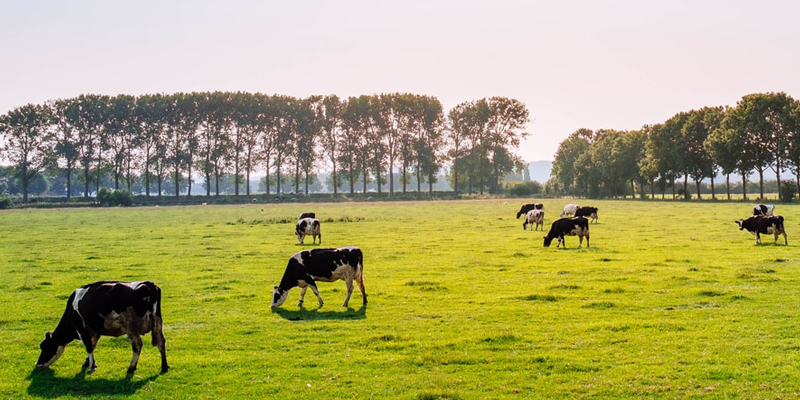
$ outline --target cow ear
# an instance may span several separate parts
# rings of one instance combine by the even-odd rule
[[[274,287],[273,285],[273,289],[278,289],[278,287],[276,284]]]
[[[45,337],[47,339],[52,339],[52,332],[46,332]]]

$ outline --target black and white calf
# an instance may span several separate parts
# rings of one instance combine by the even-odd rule
[[[321,234],[320,223],[318,219],[312,218],[304,218],[300,219],[296,225],[296,235],[301,246],[304,242],[305,236],[310,235],[312,236],[312,244],[315,244],[318,236],[319,238],[319,244],[321,244]]]
[[[575,211],[574,216],[577,217],[588,217],[594,220],[595,223],[597,223],[598,217],[598,208],[594,207],[584,206],[585,207],[580,207]]]
[[[516,217],[518,220],[521,215],[527,215],[528,212],[535,209],[538,210],[543,210],[543,204],[541,203],[529,203],[527,204],[523,204],[519,211],[517,213]]]
[[[564,206],[564,208],[561,214],[560,215],[561,218],[568,216],[574,216],[574,215],[580,207],[578,204],[572,204],[572,203]]]
[[[581,217],[574,217],[570,218],[562,218],[554,221],[549,232],[544,238],[544,247],[549,247],[554,238],[558,238],[557,247],[563,244],[565,245],[564,236],[566,235],[579,237],[579,247],[581,247],[584,237],[586,237],[587,247],[589,247],[589,228],[588,219]]]
[[[534,209],[527,212],[525,221],[523,224],[524,231],[529,223],[534,226],[534,230],[538,230],[541,225],[543,230],[544,211],[539,209]]]
[[[757,244],[761,242],[760,234],[774,234],[776,244],[779,236],[783,235],[786,244],[788,245],[788,241],[784,226],[784,219],[781,215],[775,216],[767,216],[757,215],[744,220],[739,220],[735,221],[739,226],[740,231],[741,230],[747,229],[751,234],[755,234]]]
[[[305,218],[316,218],[316,216],[314,212],[305,212],[300,214],[299,220],[301,220]]]
[[[754,206],[753,211],[753,215],[755,216],[759,215],[770,216],[774,215],[774,210],[775,206],[772,204],[758,204]]]
[[[323,303],[315,282],[333,282],[341,279],[346,282],[347,292],[343,307],[347,307],[353,291],[353,280],[357,282],[361,291],[364,305],[368,304],[363,281],[363,253],[358,247],[342,247],[340,248],[314,249],[301,251],[293,255],[289,260],[286,269],[279,285],[274,287],[273,296],[271,305],[273,309],[282,305],[288,296],[289,290],[296,286],[301,288],[299,305],[303,304],[306,289],[310,286],[312,290],[318,299],[321,308]]]
[[[133,348],[133,355],[127,374],[135,372],[143,344],[140,336],[152,331],[152,344],[158,347],[161,355],[161,373],[166,372],[169,368],[166,358],[165,341],[162,330],[163,326],[161,311],[161,289],[151,282],[112,282],[102,281],[83,286],[75,290],[68,299],[66,309],[54,331],[46,333],[44,341],[40,345],[41,353],[35,366],[46,368],[53,364],[63,353],[66,345],[75,340],[80,340],[84,345],[88,354],[83,367],[93,371],[97,368],[93,352],[101,335],[115,337],[126,334]]]

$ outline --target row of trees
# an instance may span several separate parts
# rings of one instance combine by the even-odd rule
[[[694,181],[699,198],[701,180],[711,179],[711,196],[715,199],[714,178],[720,172],[726,176],[726,196],[730,199],[730,174],[735,173],[741,175],[743,195],[747,199],[747,180],[755,171],[759,178],[760,197],[764,196],[764,172],[771,169],[777,174],[779,194],[782,186],[781,174],[788,170],[794,173],[798,187],[800,187],[800,102],[783,93],[759,93],[744,96],[734,107],[710,107],[678,113],[663,123],[643,126],[640,130],[630,131],[579,129],[561,143],[556,154],[551,175],[551,183],[560,193],[577,196],[602,197],[623,195],[630,183],[630,193],[635,194],[637,184],[641,195],[645,194],[645,187],[649,185],[652,196],[658,186],[662,192],[671,185],[674,198],[676,182],[683,178],[683,195],[689,197],[688,182],[690,178]]]
[[[299,194],[301,179],[305,181],[305,193],[315,172],[323,168],[330,171],[334,194],[347,185],[353,194],[360,176],[365,192],[368,179],[376,182],[379,194],[387,182],[389,194],[395,193],[395,173],[399,174],[403,193],[412,174],[416,175],[417,190],[421,191],[421,182],[427,182],[431,191],[437,174],[448,161],[452,162],[450,178],[455,189],[497,192],[505,174],[520,166],[522,160],[512,152],[527,135],[525,127],[530,118],[527,108],[517,100],[500,96],[459,104],[445,116],[441,103],[435,97],[400,93],[340,98],[334,95],[303,98],[242,92],[202,92],[132,96],[85,95],[19,107],[0,117],[0,160],[12,165],[23,192],[23,201],[27,202],[29,184],[47,168],[59,168],[66,177],[67,197],[71,198],[72,176],[79,169],[85,198],[99,191],[104,177],[109,174],[116,190],[123,184],[129,191],[139,179],[147,196],[154,192],[161,197],[164,182],[173,183],[175,196],[181,196],[180,187],[188,187],[187,195],[191,196],[191,185],[184,185],[192,176],[203,176],[206,196],[219,195],[220,178],[234,175],[235,194],[240,195],[239,186],[257,171],[266,172],[266,195],[270,194],[271,178],[276,179],[278,195],[285,176],[294,176],[295,190]],[[250,185],[245,185],[246,194],[250,195]]]

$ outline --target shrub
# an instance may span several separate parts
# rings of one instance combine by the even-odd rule
[[[538,194],[542,194],[542,185],[535,181],[529,181],[527,182],[519,183],[515,185],[508,189],[509,194],[522,197]]]
[[[0,209],[6,209],[11,208],[12,204],[12,200],[10,197],[6,196],[0,196]]]
[[[112,205],[114,201],[113,193],[111,189],[105,188],[101,188],[98,192],[96,198],[97,202],[101,205],[108,206]]]
[[[791,202],[797,193],[798,189],[795,183],[790,181],[783,181],[782,184],[780,194],[780,198],[782,202]]]
[[[131,206],[133,201],[133,195],[130,191],[126,190],[113,190],[106,188],[101,188],[97,194],[97,200],[101,205],[106,206],[113,206],[118,205],[127,206]]]
[[[133,202],[133,195],[127,188],[122,190],[115,190],[113,194],[114,202],[116,205],[127,206],[132,206]]]

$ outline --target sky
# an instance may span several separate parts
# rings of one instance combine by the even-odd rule
[[[93,93],[113,95],[202,91],[243,91],[304,97],[314,94],[347,96],[399,92],[436,96],[446,111],[460,103],[501,95],[522,101],[530,111],[529,135],[516,152],[526,161],[552,160],[560,142],[579,128],[631,130],[662,122],[678,112],[709,106],[733,105],[747,93],[784,92],[800,100],[800,0],[741,1],[737,0],[482,1],[462,0],[351,1],[177,0],[112,1],[0,0],[0,114],[26,104]]]

